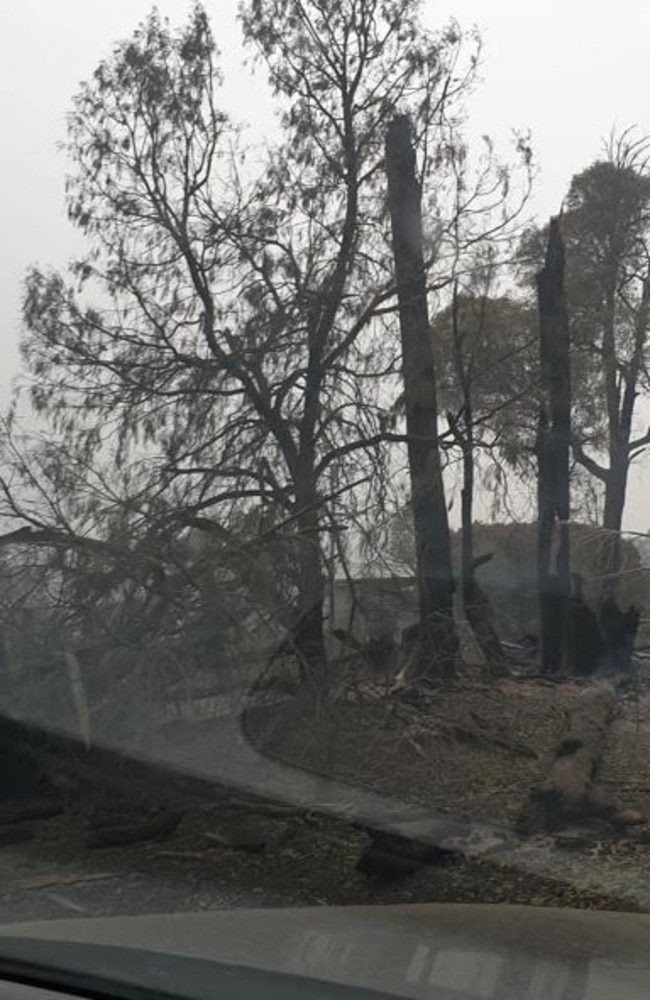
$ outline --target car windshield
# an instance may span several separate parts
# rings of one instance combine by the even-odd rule
[[[22,0],[0,14],[2,166],[0,445],[0,923],[242,908],[447,902],[637,912],[650,908],[649,521],[647,495],[650,430],[650,123],[646,109],[648,10],[627,0],[613,8],[551,2],[536,18],[512,3],[350,0],[138,0]]]

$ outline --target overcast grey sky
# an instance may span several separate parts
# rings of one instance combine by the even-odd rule
[[[650,5],[636,0],[590,0],[547,0],[543,8],[515,0],[425,0],[426,20],[432,25],[441,24],[453,15],[464,25],[477,24],[484,37],[483,81],[471,103],[472,122],[477,133],[488,133],[505,146],[513,128],[530,128],[541,169],[534,207],[541,217],[557,209],[572,174],[593,160],[613,125],[637,124],[650,132],[650,62],[648,52]],[[10,383],[18,368],[16,351],[21,278],[30,262],[63,266],[79,244],[65,218],[63,200],[65,161],[55,144],[64,138],[65,113],[80,81],[88,77],[115,41],[128,35],[152,6],[149,0],[0,0],[0,116],[3,150],[0,173],[0,406],[7,400]],[[270,103],[262,80],[254,81],[237,70],[242,54],[236,22],[237,0],[207,0],[226,73],[228,106],[235,117],[263,126],[269,122]],[[645,531],[650,525],[647,500],[650,478],[640,467],[634,477],[626,527]],[[189,10],[190,0],[160,0],[157,7],[178,24]]]

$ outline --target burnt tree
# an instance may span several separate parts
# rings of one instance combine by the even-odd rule
[[[408,450],[413,510],[420,620],[418,674],[442,677],[454,673],[457,648],[453,614],[454,584],[449,531],[438,440],[438,417],[431,330],[428,313],[425,270],[422,245],[421,189],[416,174],[416,163],[409,120],[404,116],[396,116],[389,125],[386,146],[386,158],[394,263],[399,310]]]
[[[603,659],[604,646],[598,616],[584,598],[582,576],[577,573],[572,573],[573,591],[569,601],[569,623],[570,627],[569,646],[571,663],[574,674],[578,676],[592,676],[598,671]]]
[[[550,774],[542,784],[533,790],[525,804],[517,824],[520,833],[528,835],[542,829],[550,830],[559,829],[568,822],[582,821],[593,816],[608,818],[615,810],[594,783],[608,728],[616,707],[617,689],[613,682],[602,680],[592,686],[587,687],[574,702],[569,713],[567,730],[556,750]]]
[[[541,393],[538,432],[536,446],[538,465],[538,566],[542,659],[543,668],[551,672],[559,671],[567,663],[569,646],[570,557],[569,536],[570,501],[569,486],[569,466],[571,423],[570,407],[571,403],[569,352],[569,328],[564,284],[565,262],[564,247],[558,218],[551,218],[545,264],[537,276],[537,286],[540,333],[540,365]],[[553,565],[553,547],[556,524],[559,528],[555,564]]]

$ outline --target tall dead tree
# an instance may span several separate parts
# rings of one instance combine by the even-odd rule
[[[541,393],[537,447],[538,469],[538,561],[542,662],[545,669],[551,672],[561,669],[567,660],[569,649],[570,555],[569,538],[570,497],[569,490],[569,462],[571,427],[570,405],[571,397],[569,353],[569,327],[564,284],[565,256],[559,218],[551,218],[545,263],[537,278],[537,285],[540,331],[540,365]],[[555,566],[553,566],[553,547],[556,524],[558,532]]]
[[[622,527],[631,466],[650,446],[650,432],[640,405],[646,392],[647,357],[650,339],[650,137],[626,128],[621,134],[613,134],[603,156],[573,176],[566,198],[561,231],[567,254],[566,292],[571,305],[572,370],[574,382],[572,405],[572,455],[602,499],[602,543],[599,561],[600,599],[616,599],[622,568]],[[522,243],[522,260],[540,259],[548,238],[542,230],[532,230]]]
[[[409,467],[410,471],[420,617],[418,673],[433,677],[453,674],[458,645],[454,627],[453,606],[454,585],[450,539],[438,440],[437,402],[431,332],[428,315],[426,280],[422,243],[421,191],[416,172],[416,161],[408,117],[401,115],[391,121],[387,132],[386,159],[394,262],[399,311]]]

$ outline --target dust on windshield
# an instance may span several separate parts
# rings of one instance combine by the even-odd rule
[[[265,905],[451,901],[643,911],[649,904],[650,805],[647,653],[650,541],[643,518],[643,470],[647,464],[650,324],[650,141],[641,124],[601,124],[554,194],[532,129],[490,139],[473,110],[491,62],[478,30],[454,20],[436,22],[415,0],[244,0],[231,26],[208,4],[181,11],[172,2],[127,18],[85,54],[84,80],[58,106],[62,148],[52,167],[65,182],[66,254],[32,244],[10,293],[19,295],[20,321],[4,324],[21,349],[2,409],[0,469],[0,666],[1,672],[0,917],[3,921]],[[247,62],[233,90],[231,31]],[[268,120],[256,122],[248,85]]]

